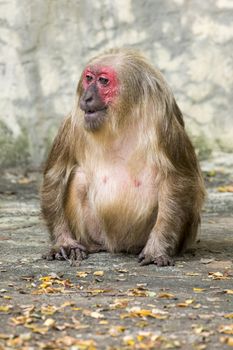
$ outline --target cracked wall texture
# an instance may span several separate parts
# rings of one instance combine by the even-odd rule
[[[187,128],[199,152],[205,155],[212,149],[233,150],[233,98],[232,94],[233,76],[233,0],[227,0],[90,0],[0,0],[0,162],[2,166],[21,164],[39,165],[44,159],[50,144],[62,119],[72,108],[78,78],[87,59],[107,48],[114,47],[133,47],[142,50],[164,74],[171,87],[184,114]]]

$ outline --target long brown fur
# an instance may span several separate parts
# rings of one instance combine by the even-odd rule
[[[199,167],[193,147],[185,131],[183,117],[170,89],[159,71],[154,68],[137,52],[130,50],[112,50],[91,60],[88,65],[100,64],[113,67],[117,72],[119,84],[119,92],[114,101],[109,107],[107,117],[101,129],[94,132],[84,129],[83,118],[84,113],[79,107],[79,101],[83,93],[82,80],[79,81],[75,107],[72,112],[64,121],[54,142],[45,167],[41,201],[43,214],[50,232],[53,246],[48,258],[70,258],[83,259],[88,252],[104,250],[115,252],[124,251],[124,252],[141,253],[139,257],[141,264],[154,263],[158,265],[167,265],[172,263],[171,257],[188,247],[196,238],[205,191]]]

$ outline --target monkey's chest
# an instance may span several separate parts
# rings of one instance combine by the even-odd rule
[[[149,167],[139,172],[135,175],[129,172],[126,167],[122,166],[123,167],[102,167],[96,170],[89,188],[89,196],[90,204],[99,220],[106,230],[110,230],[112,233],[115,230],[128,230],[134,226],[138,226],[138,224],[146,221],[155,207],[157,200],[157,193],[155,183],[155,177],[153,171]]]

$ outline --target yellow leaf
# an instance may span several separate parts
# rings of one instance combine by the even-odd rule
[[[229,346],[233,346],[233,337],[228,337],[226,344]]]
[[[218,187],[218,191],[221,192],[233,192],[233,185],[227,185],[229,186],[224,186]]]
[[[147,290],[140,288],[135,288],[131,289],[127,291],[127,295],[131,296],[144,297],[148,296],[147,294]]]
[[[50,327],[54,327],[56,322],[55,321],[54,319],[50,318],[48,318],[48,320],[47,318],[43,324],[45,326]]]
[[[35,324],[29,324],[31,325],[26,325],[27,328],[30,328],[33,333],[37,333],[42,334],[42,335],[47,333],[49,329],[48,327],[42,327],[38,326]]]
[[[111,327],[109,330],[109,334],[113,337],[115,337],[120,336],[118,335],[124,332],[126,328],[122,326],[113,326],[115,327]]]
[[[27,177],[22,177],[17,181],[19,185],[20,184],[28,184],[34,181],[34,180]]]
[[[107,293],[113,291],[109,289],[88,289],[87,292],[92,294],[93,296],[99,294]]]
[[[158,296],[158,298],[171,299],[176,299],[175,295],[171,293],[160,293]]]
[[[229,277],[220,272],[209,272],[209,276],[208,277],[212,278],[214,280],[225,280],[229,279]]]
[[[104,275],[104,271],[96,271],[92,274],[95,276],[103,276]]]
[[[125,336],[123,339],[124,343],[129,346],[131,347],[135,345],[135,343],[134,339],[130,336]]]
[[[134,307],[130,309],[128,313],[122,314],[120,316],[121,319],[137,317],[150,317],[162,320],[167,319],[169,316],[167,312],[163,312],[159,310],[155,310],[141,309],[138,307]]]
[[[12,310],[12,305],[0,305],[0,312],[8,312],[11,308]]]
[[[113,309],[117,309],[126,308],[128,306],[129,300],[130,299],[115,299],[113,302],[113,304],[110,304],[110,307],[113,311]]]
[[[117,269],[117,272],[122,273],[128,273],[128,270],[127,269],[123,269],[119,268],[121,269]]]
[[[202,292],[206,290],[203,288],[193,288],[193,291],[197,293],[201,293]]]
[[[189,276],[199,276],[200,274],[201,273],[192,272],[188,272],[184,275]]]
[[[20,325],[27,324],[32,322],[32,318],[31,318],[27,316],[19,316],[17,317],[12,318],[11,317],[10,322],[15,325]]]
[[[109,321],[105,320],[102,320],[98,323],[101,325],[105,325],[109,324]]]
[[[68,301],[64,302],[61,306],[61,308],[64,308],[69,306],[73,306],[76,304],[72,301]]]
[[[229,324],[227,325],[221,325],[218,330],[219,330],[220,333],[229,334],[229,335],[233,335],[233,324]]]
[[[229,346],[233,346],[233,337],[220,337],[220,339],[219,339],[221,343],[227,344]]]
[[[98,312],[92,312],[91,311],[90,316],[97,319],[99,318],[103,318],[104,316],[104,315]]]
[[[52,315],[59,310],[58,309],[57,307],[52,305],[47,305],[49,306],[41,306],[41,313],[44,315]]]
[[[233,295],[233,290],[228,289],[223,291],[226,293],[227,294]]]
[[[0,333],[0,339],[4,340],[8,339],[12,337],[12,335],[3,333]]]
[[[233,313],[228,313],[230,314],[225,314],[224,317],[225,318],[233,319]]]
[[[78,271],[76,275],[77,277],[84,278],[90,273],[88,272],[82,271]]]

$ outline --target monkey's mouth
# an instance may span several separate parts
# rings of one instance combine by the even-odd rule
[[[93,130],[91,131],[97,130],[100,128],[103,123],[104,122],[107,110],[107,106],[103,108],[98,110],[86,110],[85,113],[84,118],[85,122],[85,126],[87,130]]]

